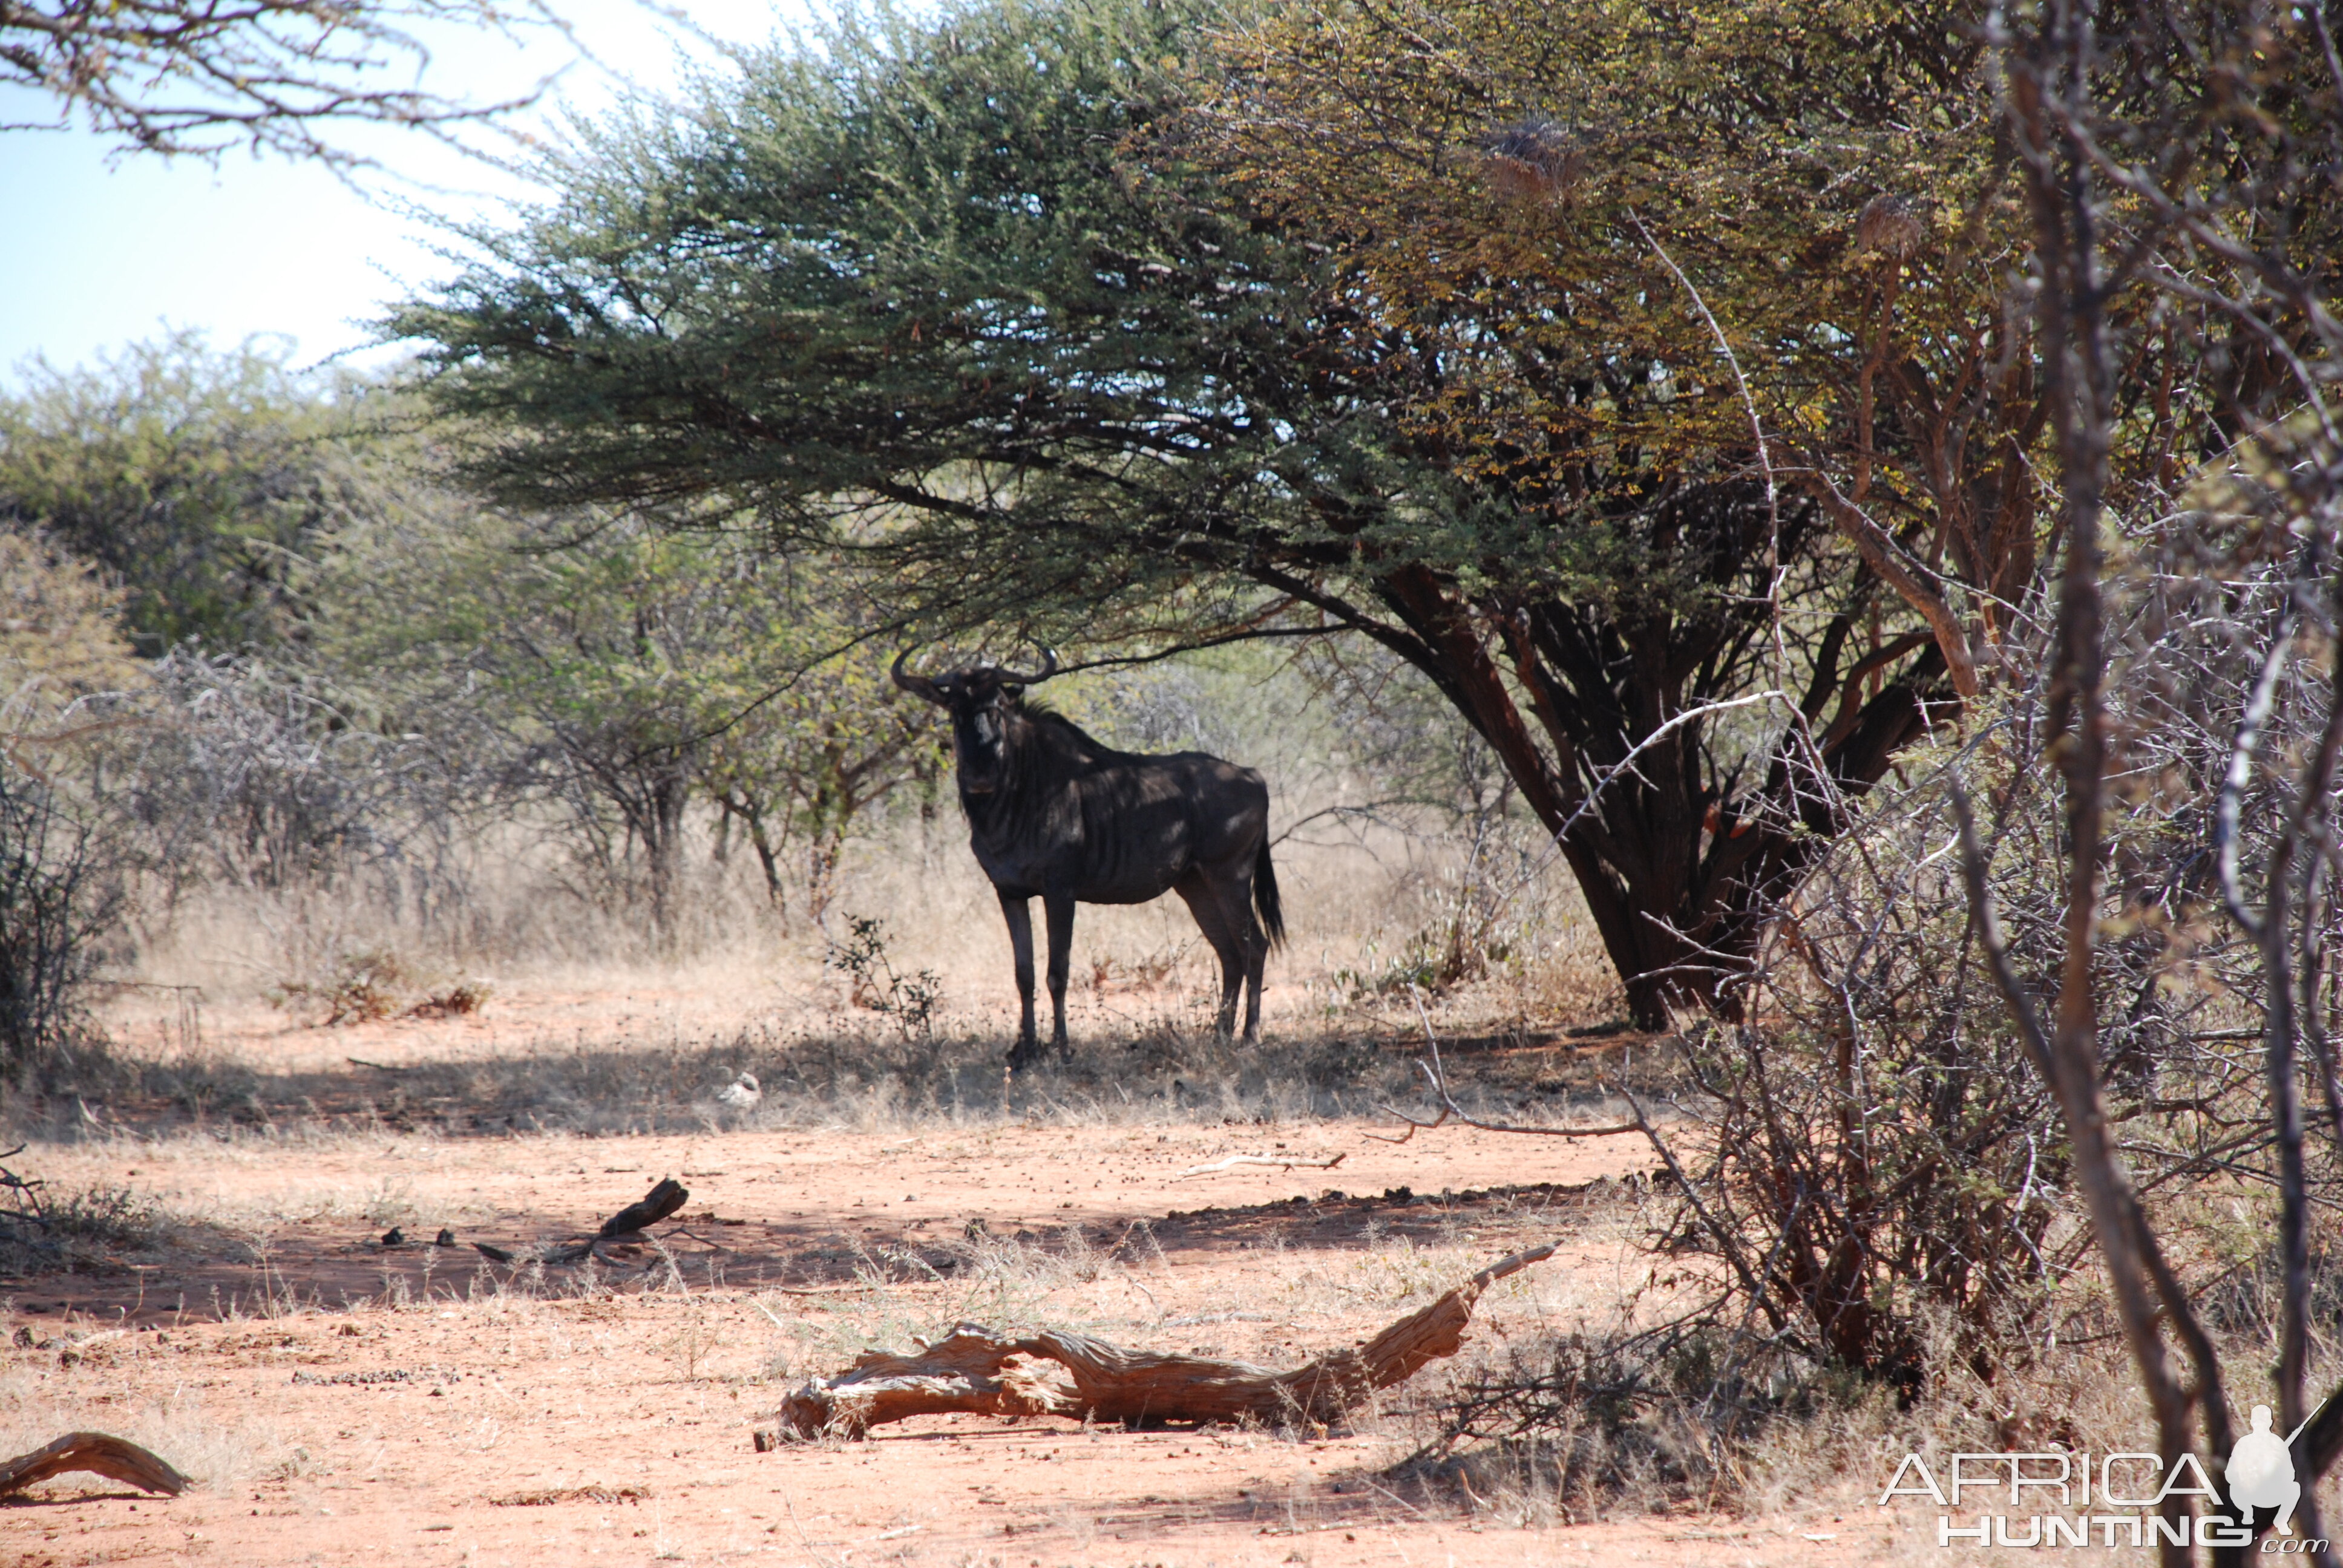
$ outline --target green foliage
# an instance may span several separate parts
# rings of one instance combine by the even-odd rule
[[[814,49],[753,55],[740,86],[712,86],[689,113],[599,126],[555,176],[564,196],[514,232],[475,233],[490,259],[392,318],[393,334],[422,339],[434,402],[472,431],[469,473],[504,498],[540,508],[618,502],[697,521],[703,508],[749,508],[772,526],[882,546],[899,598],[955,627],[1044,618],[1149,621],[1161,596],[1193,576],[1162,548],[1180,534],[1264,511],[1302,512],[1254,478],[1284,464],[1300,418],[1313,429],[1291,459],[1300,482],[1347,437],[1335,411],[1313,409],[1286,284],[1294,255],[1146,176],[1125,151],[1179,101],[1182,55],[1200,43],[1194,4],[1010,2],[948,10],[936,23],[845,19]],[[1188,604],[1182,618],[1244,612],[1236,605]],[[1015,549],[990,525],[1014,516]]]
[[[830,658],[869,631],[870,613],[850,574],[822,555],[779,558],[749,536],[679,537],[604,514],[517,515],[486,511],[451,480],[435,437],[386,389],[299,377],[256,350],[217,356],[184,336],[82,375],[52,375],[0,409],[0,513],[18,526],[0,528],[0,736],[25,764],[54,768],[72,737],[105,746],[103,800],[83,799],[87,747],[58,782],[129,832],[166,904],[207,877],[272,890],[368,869],[385,897],[438,900],[453,887],[462,828],[556,804],[588,896],[605,902],[644,895],[664,932],[695,806],[720,812],[719,856],[745,839],[757,851],[775,906],[799,896],[820,915],[842,848],[899,783],[936,770],[923,723],[873,665]],[[120,640],[118,617],[158,658],[141,667]]]
[[[121,596],[90,563],[74,558],[45,539],[0,528],[0,748],[25,749],[55,734],[76,707],[104,695],[143,686],[146,676],[121,635],[118,618]]]
[[[641,887],[662,930],[669,918],[690,803],[703,795],[752,841],[777,905],[789,882],[782,857],[802,849],[809,912],[820,914],[840,848],[874,806],[912,775],[924,719],[870,663],[834,657],[860,638],[852,579],[813,560],[785,561],[737,537],[667,534],[628,517],[558,522],[472,515],[444,493],[401,515],[337,537],[308,583],[321,608],[309,628],[321,660],[377,712],[377,723],[413,727],[471,758],[495,788],[552,799],[565,808],[583,861],[608,892]]]
[[[1857,397],[1949,397],[1969,364],[1979,310],[1992,326],[2023,200],[1988,130],[1995,103],[1972,6],[1719,0],[1661,11],[1607,0],[1560,8],[1466,3],[1271,11],[1226,40],[1232,78],[1200,117],[1217,165],[1259,209],[1311,230],[1356,267],[1361,332],[1386,335],[1410,350],[1388,378],[1407,424],[1455,448],[1454,464],[1511,485],[1582,491],[1641,470],[1654,477],[1752,451],[1751,417],[1716,336],[1733,346],[1764,423],[1785,441],[1775,461],[1828,454],[1835,480],[1920,509],[1950,503],[1941,481],[1910,467],[1925,432],[1873,424]]]
[[[25,392],[0,399],[0,528],[41,531],[57,545],[100,565],[125,586],[124,621],[142,651],[152,656],[189,637],[220,651],[277,644],[292,632],[296,608],[289,585],[293,562],[364,496],[365,483],[342,439],[353,433],[358,409],[347,391],[308,380],[256,345],[216,353],[195,333],[182,333],[83,371],[35,367]]]
[[[885,922],[878,918],[849,916],[847,941],[830,943],[825,962],[849,976],[854,1002],[894,1020],[906,1040],[932,1039],[934,1017],[943,999],[940,977],[931,970],[921,970],[907,976],[897,971],[888,953]]]

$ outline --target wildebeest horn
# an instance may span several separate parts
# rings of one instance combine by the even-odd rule
[[[1018,672],[1004,666],[1001,668],[1000,674],[1004,680],[1020,685],[1037,684],[1051,678],[1058,669],[1058,661],[1054,649],[1044,648],[1043,665],[1039,671],[1031,673]]]
[[[944,700],[933,680],[926,677],[907,673],[904,667],[910,652],[907,648],[897,655],[890,668],[891,678],[899,688],[932,703],[944,706]]]

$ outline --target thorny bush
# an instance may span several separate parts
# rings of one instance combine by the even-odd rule
[[[2045,751],[2050,740],[2038,687],[2004,691],[1903,764],[1909,786],[1882,790],[1781,910],[1739,1022],[1694,1024],[1684,1034],[1690,1078],[1669,1142],[1685,1179],[1669,1245],[1713,1260],[1714,1315],[1763,1345],[1889,1382],[1908,1401],[1936,1379],[1948,1354],[1986,1382],[2058,1341],[2108,1331],[2088,1233],[2069,1187],[2069,1147],[2051,1094],[2026,1058],[1986,969],[1960,878],[1950,780],[1965,779],[1988,829],[1989,877],[2018,970],[2046,993],[2055,988],[2062,906],[2061,798]],[[2304,747],[2325,710],[2325,638],[2279,631],[2285,541],[2237,515],[2195,509],[2135,531],[2111,631],[2112,695],[2125,754],[2095,977],[2111,1113],[2137,1188],[2175,1238],[2178,1262],[2209,1282],[2232,1248],[2207,1217],[2267,1202],[2276,1179],[2260,1081],[2260,953],[2221,914],[2211,821],[2242,714],[2267,660],[2278,681],[2265,748]],[[2246,863],[2258,866],[2291,801],[2267,782],[2244,792],[2237,829]]]
[[[930,969],[906,975],[898,972],[888,954],[885,922],[878,918],[849,916],[849,940],[830,943],[826,962],[850,977],[852,1003],[892,1019],[906,1040],[932,1040],[936,1015],[942,999],[940,978]]]
[[[104,941],[116,926],[124,896],[97,835],[70,814],[53,786],[0,754],[0,1075],[12,1076],[67,1049],[85,1029],[86,990],[103,957]]]
[[[1441,1403],[1417,1467],[1592,1504],[1643,1491],[1710,1506],[1729,1501],[1771,1433],[1888,1395],[1940,1426],[2073,1418],[2095,1358],[2121,1344],[2072,1174],[2065,1127],[1990,979],[1962,883],[1950,784],[1964,781],[1986,832],[1987,874],[2014,961],[2027,984],[2052,990],[2061,947],[2062,806],[2039,686],[2004,689],[1903,761],[1903,784],[1860,802],[1860,819],[1776,911],[1763,963],[1735,1022],[1700,1021],[1679,1032],[1686,1066],[1670,1119],[1644,1117],[1669,1165],[1653,1237],[1654,1289],[1619,1332],[1558,1339],[1463,1380]],[[2334,628],[2286,614],[2288,538],[2233,503],[2178,512],[2126,537],[2110,619],[2111,699],[2123,750],[2095,972],[2109,1116],[2136,1187],[2222,1355],[2267,1362],[2276,1343],[2276,1157],[2263,1079],[2262,953],[2223,913],[2213,822],[2237,732],[2258,680],[2270,679],[2264,756],[2307,751],[2326,712]],[[2343,1006],[2335,978],[2337,901],[2321,883],[2311,920],[2308,1119],[2343,1121],[2330,1049]],[[2281,768],[2246,778],[2236,806],[2238,856],[2248,886],[2293,803]],[[2343,1201],[2343,1167],[2323,1161],[2310,1173],[2312,1202],[2330,1216]],[[2322,1221],[2313,1258],[2338,1255],[2332,1221]],[[2006,668],[2038,668],[2041,648],[2017,647]],[[2335,1322],[2331,1283],[2313,1321]]]

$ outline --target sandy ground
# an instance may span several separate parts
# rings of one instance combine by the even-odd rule
[[[1613,1312],[1646,1264],[1629,1246],[1646,1151],[1634,1140],[1523,1140],[1450,1127],[1394,1145],[1367,1124],[993,1124],[709,1131],[688,1136],[212,1131],[38,1145],[8,1162],[65,1191],[122,1186],[191,1220],[147,1266],[1,1282],[0,1445],[14,1452],[77,1427],[120,1432],[204,1478],[181,1499],[147,1499],[95,1477],[62,1478],[0,1506],[0,1563],[37,1568],[120,1563],[251,1564],[667,1563],[1138,1564],[1658,1563],[1831,1564],[1902,1557],[1916,1525],[1861,1506],[1860,1489],[1759,1519],[1624,1517],[1584,1523],[1496,1498],[1479,1510],[1387,1477],[1429,1429],[1400,1409],[1317,1442],[1236,1429],[1133,1432],[1052,1419],[922,1418],[855,1442],[754,1452],[750,1433],[789,1386],[874,1344],[900,1347],[960,1322],[1079,1327],[1123,1342],[1289,1364],[1362,1338],[1508,1251],[1559,1240],[1563,1252],[1491,1292],[1464,1360]],[[488,1262],[472,1242],[514,1250],[588,1230],[667,1174],[692,1189],[668,1257],[632,1255],[619,1271],[528,1271]],[[468,1024],[429,1038],[391,1030],[280,1042],[307,1059],[467,1049]],[[1233,1153],[1342,1156],[1338,1168],[1182,1173]]]

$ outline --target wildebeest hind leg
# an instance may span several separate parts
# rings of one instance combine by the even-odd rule
[[[1259,1042],[1265,961],[1270,945],[1267,934],[1248,918],[1244,948],[1244,969],[1247,994],[1243,1039],[1248,1044]]]
[[[1021,998],[1021,1023],[1018,1040],[1010,1055],[1009,1064],[1012,1070],[1025,1067],[1038,1053],[1035,1025],[1033,943],[1029,900],[1011,896],[1004,891],[998,894],[1012,944],[1015,982]]]
[[[1222,992],[1216,1020],[1216,1033],[1224,1040],[1233,1034],[1237,998],[1245,974],[1242,944],[1229,920],[1218,887],[1201,871],[1192,871],[1174,885],[1174,890],[1187,904],[1204,938],[1213,949],[1222,967]]]
[[[1066,1022],[1065,999],[1069,981],[1071,940],[1076,905],[1073,898],[1045,894],[1043,902],[1049,943],[1048,984],[1052,1003],[1054,1021],[1052,1045],[1063,1054],[1070,1050]]]
[[[1251,877],[1241,871],[1216,880],[1214,887],[1221,895],[1221,906],[1231,934],[1231,947],[1235,956],[1233,975],[1241,975],[1246,997],[1243,1040],[1248,1044],[1259,1042],[1264,967],[1271,941],[1252,911]],[[1236,979],[1228,981],[1232,994],[1229,1010],[1232,1022],[1232,1005]]]

